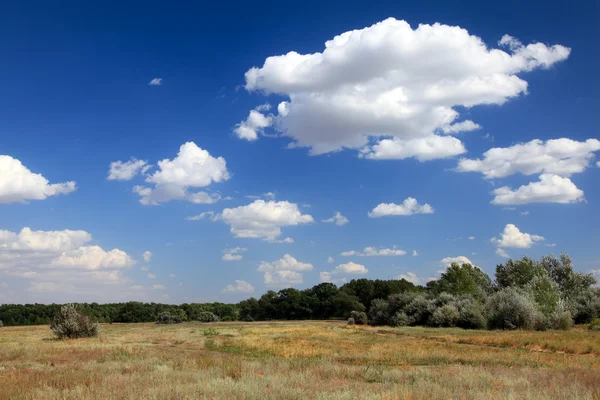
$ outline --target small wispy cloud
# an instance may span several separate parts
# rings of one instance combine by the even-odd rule
[[[150,86],[157,86],[162,85],[162,78],[153,78],[149,83]]]

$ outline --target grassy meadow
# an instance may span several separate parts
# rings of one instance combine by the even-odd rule
[[[0,329],[0,399],[317,399],[600,399],[600,333],[577,328],[567,332],[501,331],[469,331],[457,329],[410,328],[384,328],[347,325],[343,322],[303,322],[208,323],[192,323],[161,325],[151,323],[102,325],[100,338],[56,341],[47,326],[5,327]]]

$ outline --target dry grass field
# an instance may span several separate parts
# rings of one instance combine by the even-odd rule
[[[568,332],[492,332],[451,329],[350,327],[341,322],[259,322],[253,323],[180,324],[176,325],[132,324],[102,325],[100,338],[59,341],[53,339],[47,326],[0,328],[0,399],[7,399],[364,399],[600,399],[600,334],[577,328]]]

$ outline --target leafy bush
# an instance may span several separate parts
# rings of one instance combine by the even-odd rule
[[[458,308],[460,316],[456,324],[457,327],[468,329],[483,329],[487,327],[487,322],[482,304],[471,297],[466,297],[456,301],[456,307]]]
[[[3,322],[2,321],[1,319],[0,321],[0,328],[4,326]]]
[[[430,326],[443,327],[455,327],[460,317],[460,314],[456,306],[452,304],[446,304],[436,309],[433,313],[428,322]]]
[[[349,326],[350,325],[355,325],[355,319],[351,317],[349,317],[347,322]]]
[[[253,322],[255,321],[253,317],[250,315],[245,315],[239,320],[246,322]]]
[[[398,327],[401,326],[408,326],[410,322],[410,321],[407,315],[402,311],[399,311],[391,317],[389,321],[389,325]]]
[[[600,333],[600,318],[596,318],[590,323],[589,328],[590,331],[599,331]]]
[[[91,318],[81,313],[77,310],[75,305],[68,304],[61,307],[58,313],[51,322],[50,328],[58,339],[70,339],[92,337],[97,337],[99,334],[99,324]]]
[[[368,323],[368,320],[367,315],[365,312],[357,311],[353,311],[350,313],[350,317],[354,319],[355,323],[359,325],[364,325]]]
[[[205,311],[198,313],[198,321],[201,322],[207,322],[205,323],[214,322],[218,322],[220,321],[219,317],[211,312]]]
[[[569,308],[572,314],[574,322],[577,324],[582,324],[589,323],[596,318],[600,318],[600,289],[589,289],[584,291],[574,298],[569,303]]]
[[[432,315],[436,308],[435,301],[427,298],[423,295],[418,295],[405,307],[404,312],[407,316],[409,321],[409,325],[426,325],[429,319]]]
[[[172,315],[168,312],[162,312],[158,314],[156,322],[158,324],[174,324],[181,323],[182,321],[181,317],[176,315]]]
[[[550,315],[550,323],[551,329],[562,330],[569,330],[573,325],[573,320],[570,312],[564,308],[560,307]]]
[[[393,294],[388,297],[389,311],[390,315],[395,315],[399,311],[403,311],[406,306],[415,299],[418,294],[414,292],[405,292],[401,293]]]
[[[388,324],[389,314],[389,305],[388,301],[381,299],[374,299],[371,303],[371,307],[369,310],[369,321],[371,325],[379,326]]]
[[[533,303],[529,298],[512,288],[506,288],[489,297],[486,303],[486,309],[488,320],[488,327],[491,329],[533,329],[538,325],[541,318]]]

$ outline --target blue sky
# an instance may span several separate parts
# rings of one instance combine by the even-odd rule
[[[464,257],[491,274],[504,257],[569,252],[578,271],[600,270],[600,226],[597,110],[599,105],[598,5],[588,1],[571,4],[504,2],[501,7],[482,2],[366,3],[346,1],[295,5],[239,3],[208,8],[181,3],[126,2],[83,7],[76,2],[55,6],[12,3],[3,7],[0,124],[0,303],[139,300],[168,302],[235,301],[287,286],[306,288],[328,279],[336,283],[360,277],[387,279],[405,277],[422,284],[442,271],[450,258]],[[350,222],[327,222],[337,211]],[[108,171],[113,162],[131,163],[119,170]],[[225,249],[245,248],[224,258]]]

